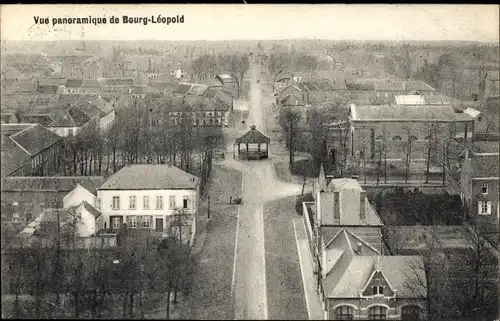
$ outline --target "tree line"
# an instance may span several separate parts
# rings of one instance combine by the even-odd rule
[[[164,164],[169,163],[197,176],[203,173],[208,175],[214,149],[224,145],[221,127],[198,127],[192,126],[190,115],[186,112],[177,117],[177,122],[173,123],[170,114],[178,109],[174,102],[165,101],[162,105],[157,108],[153,109],[153,101],[149,99],[132,98],[129,104],[117,110],[115,121],[107,131],[101,131],[94,125],[88,127],[76,136],[67,137],[64,141],[64,156],[61,160],[62,171],[68,176],[74,175],[85,176],[98,176],[111,174],[128,164]]]
[[[167,238],[162,240],[154,235],[136,235],[124,225],[117,234],[118,247],[110,247],[103,237],[94,239],[88,247],[82,246],[75,234],[75,229],[79,219],[74,213],[69,212],[60,215],[68,215],[66,224],[62,226],[54,222],[44,223],[34,236],[29,239],[13,238],[5,241],[6,246],[3,250],[2,270],[4,277],[2,296],[5,304],[4,316],[18,318],[114,318],[118,317],[131,318],[142,317],[150,311],[149,302],[157,304],[166,297],[169,306],[171,298],[175,304],[179,292],[187,295],[191,288],[191,278],[195,265],[189,246],[173,233]],[[180,227],[181,219],[170,221],[170,230]],[[169,318],[170,307],[168,306],[166,313],[163,317]]]

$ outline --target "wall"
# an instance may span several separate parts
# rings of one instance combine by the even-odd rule
[[[36,215],[40,214],[43,208],[58,208],[62,207],[64,197],[67,193],[66,191],[58,192],[36,191],[2,191],[1,196],[2,205],[10,205],[7,207],[12,208],[13,213],[1,213],[9,217],[15,213],[20,219],[24,219],[26,212],[32,213],[34,219]],[[13,206],[14,201],[18,203],[18,206]]]
[[[107,131],[111,125],[112,125],[115,120],[115,116],[116,116],[115,110],[114,110],[108,114],[100,119],[99,122],[99,124],[100,130],[105,131]]]
[[[65,196],[63,200],[63,206],[64,208],[68,208],[74,206],[79,206],[84,200],[93,206],[95,206],[95,198],[97,197],[80,185],[78,184],[73,191],[72,191]]]
[[[97,229],[96,218],[89,212],[84,208],[83,204],[78,207],[77,212],[80,216],[80,222],[78,222],[77,227],[77,232],[76,232],[79,237],[87,237],[91,236],[96,233]]]
[[[341,305],[348,305],[354,307],[354,320],[368,320],[369,308],[374,305],[379,305],[387,307],[387,320],[401,320],[401,309],[406,305],[417,305],[421,307],[423,313],[425,314],[425,301],[417,299],[403,299],[390,300],[386,298],[378,299],[380,298],[366,299],[352,298],[354,299],[329,299],[328,304],[329,320],[335,320],[335,308]]]
[[[284,88],[279,94],[279,98],[280,100],[284,98],[288,95],[294,95],[298,98],[301,99],[304,104],[308,104],[310,103],[306,100],[307,98],[301,90],[292,85],[289,85],[285,87]]]
[[[188,196],[190,200],[189,209],[184,210],[186,214],[196,214],[197,210],[197,191],[193,190],[122,190],[118,191],[104,190],[98,190],[98,197],[101,205],[100,209],[107,227],[111,227],[110,216],[122,216],[124,217],[132,215],[149,215],[153,216],[153,222],[150,228],[155,229],[156,217],[163,218],[164,229],[166,229],[167,217],[177,213],[175,209],[169,209],[169,196],[175,196],[176,204],[177,208],[182,207],[183,197]],[[120,210],[112,210],[113,200],[113,196],[120,196]],[[163,210],[157,210],[156,208],[156,196],[163,196]],[[136,209],[129,209],[129,196],[136,196]],[[143,196],[149,196],[149,209],[143,209]]]
[[[430,133],[431,123],[394,123],[396,122],[386,123],[381,122],[379,123],[374,122],[371,124],[354,122],[354,131],[352,139],[354,151],[360,151],[365,145],[365,155],[366,159],[370,159],[372,155],[372,134],[371,129],[373,129],[374,143],[373,150],[376,161],[380,150],[383,146],[385,136],[387,159],[406,159],[406,149],[408,138],[408,129],[411,136],[416,136],[417,139],[413,141],[411,145],[412,149],[412,160],[418,159],[427,160],[428,145],[428,141],[427,137]],[[444,123],[440,124],[436,124],[432,135],[436,135],[438,142],[449,137],[448,124]],[[394,141],[393,138],[397,136],[401,137],[401,141]],[[435,157],[434,153],[431,157]]]
[[[477,216],[481,221],[492,223],[498,222],[499,218],[498,208],[499,196],[499,180],[470,180],[470,186],[472,190],[471,197],[472,195],[472,202],[469,204],[470,208],[470,213],[473,217]],[[488,201],[492,201],[491,210],[491,215],[478,215],[478,201],[481,200]],[[487,182],[488,186],[488,193],[485,195],[482,194],[482,184]]]

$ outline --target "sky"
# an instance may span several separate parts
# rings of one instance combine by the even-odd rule
[[[0,40],[114,40],[263,40],[288,39],[374,40],[452,40],[494,42],[499,42],[499,5],[381,5],[358,4],[330,5],[287,4],[281,5],[253,5],[244,3],[223,5],[165,5],[161,4],[125,5],[1,5],[0,10]],[[122,16],[149,17],[159,17],[184,17],[184,23],[156,24],[123,24]],[[52,25],[52,18],[75,17],[88,17],[108,19],[107,23],[98,25],[79,25],[71,24]],[[35,24],[34,15],[49,19],[49,25]],[[118,24],[109,24],[112,15],[120,18]]]

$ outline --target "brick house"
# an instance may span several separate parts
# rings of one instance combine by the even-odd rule
[[[64,207],[64,199],[78,184],[86,190],[95,195],[98,187],[104,183],[105,177],[82,176],[84,177],[74,176],[68,177],[64,176],[50,177],[2,177],[1,185],[2,201],[2,220],[9,221],[22,221],[29,222],[34,218],[37,213],[41,213],[45,208],[60,208]]]
[[[470,116],[456,111],[452,106],[446,105],[437,106],[423,105],[359,105],[351,104],[349,117],[350,127],[350,149],[352,157],[359,157],[364,154],[366,161],[372,161],[376,159],[381,147],[385,144],[387,159],[396,160],[403,160],[406,156],[406,147],[411,139],[412,155],[412,160],[426,160],[429,141],[429,135],[432,141],[441,141],[450,138],[450,131],[455,133],[452,137],[459,133],[469,142],[472,137],[474,119]]]
[[[314,184],[314,203],[303,203],[305,226],[315,264],[315,273],[318,279],[318,287],[323,304],[325,319],[336,320],[422,320],[425,314],[427,291],[416,278],[425,278],[424,270],[415,268],[424,266],[421,256],[386,256],[381,234],[382,222],[366,197],[366,193],[355,179],[333,179],[328,181],[321,166],[319,177]]]
[[[123,168],[111,176],[103,185],[99,187],[97,193],[99,208],[103,216],[103,229],[118,230],[125,222],[130,229],[146,229],[166,234],[173,233],[178,234],[180,229],[182,235],[186,235],[185,241],[190,239],[191,245],[194,240],[198,221],[199,191],[199,179],[192,175],[174,166],[168,165],[139,165],[130,165]],[[182,226],[177,227],[175,220],[180,215],[182,219]]]
[[[278,94],[276,100],[278,105],[280,100],[290,95],[292,95],[300,99],[304,104],[305,105],[309,105],[309,95],[310,91],[304,84],[291,81],[284,87],[280,90]]]
[[[476,218],[485,223],[498,224],[499,220],[499,164],[500,160],[499,153],[482,153],[466,150],[464,161],[461,168],[461,175],[462,197],[469,209],[469,216]]]
[[[2,124],[2,135],[1,166],[2,177],[9,176],[49,176],[59,172],[59,160],[63,143],[63,139],[46,128],[39,124],[28,125],[24,124]],[[16,132],[8,131],[11,126],[24,127]]]

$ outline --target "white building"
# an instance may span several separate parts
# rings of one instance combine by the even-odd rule
[[[114,174],[98,189],[98,198],[100,205],[100,210],[103,216],[104,229],[118,230],[125,222],[129,229],[151,229],[164,234],[170,233],[177,227],[175,219],[181,217],[183,234],[189,232],[191,243],[194,239],[197,224],[199,197],[199,179],[192,175],[174,166],[168,165],[153,165],[138,164],[127,166]],[[180,216],[174,214],[186,214]]]

